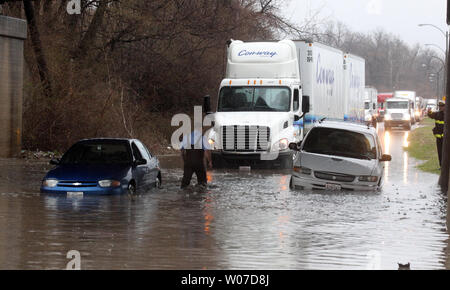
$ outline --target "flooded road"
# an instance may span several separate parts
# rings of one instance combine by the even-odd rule
[[[70,249],[81,252],[81,269],[366,269],[371,268],[398,269],[397,263],[411,263],[411,269],[445,269],[450,264],[446,252],[449,236],[446,229],[446,201],[436,186],[439,176],[420,172],[414,167],[418,164],[403,151],[403,146],[407,145],[407,132],[395,131],[386,133],[380,130],[385,152],[393,155],[393,161],[386,166],[386,182],[382,191],[371,193],[347,192],[293,191],[289,189],[290,172],[276,171],[253,171],[245,174],[234,170],[215,171],[208,174],[212,186],[206,191],[195,190],[183,191],[179,189],[182,174],[178,157],[162,157],[164,186],[132,199],[127,196],[71,198],[40,195],[38,191],[41,178],[50,167],[42,162],[0,159],[0,269],[64,269],[69,260],[65,256]]]

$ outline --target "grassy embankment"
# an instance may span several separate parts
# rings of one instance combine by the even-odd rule
[[[427,118],[420,123],[425,127],[418,128],[411,132],[409,136],[409,147],[404,149],[410,154],[410,156],[416,159],[426,161],[417,167],[423,171],[436,174],[440,174],[438,158],[436,146],[436,141],[434,136],[432,132],[432,128],[434,127],[434,120]]]

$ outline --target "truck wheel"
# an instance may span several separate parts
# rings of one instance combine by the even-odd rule
[[[409,131],[411,130],[411,124],[409,124],[405,126],[405,129]]]
[[[218,169],[220,169],[225,167],[226,162],[223,158],[223,157],[219,155],[213,154],[212,157],[213,168]]]

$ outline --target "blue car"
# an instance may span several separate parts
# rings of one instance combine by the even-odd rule
[[[153,187],[160,187],[162,181],[159,161],[156,157],[151,155],[149,151],[141,141],[134,139],[90,139],[80,141],[75,144],[65,153],[61,159],[54,159],[49,163],[57,166],[48,172],[42,182],[40,192],[50,194],[60,194],[81,196],[88,195],[102,195],[135,194],[137,190],[146,189]]]

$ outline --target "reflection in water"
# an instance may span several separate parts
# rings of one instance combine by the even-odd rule
[[[391,143],[390,145],[391,139],[390,132],[386,131],[384,135],[384,150],[385,154],[390,154],[390,147]]]
[[[389,131],[385,131],[383,140],[381,142],[385,143],[384,144],[384,154],[390,154],[390,133]],[[385,182],[387,183],[389,182],[389,178],[390,162],[386,162],[385,165]]]
[[[405,133],[403,146],[407,148],[409,147],[409,131],[405,132]]]
[[[403,180],[404,184],[408,184],[408,175],[409,171],[408,169],[409,161],[408,154],[409,153],[405,152],[403,154]]]
[[[282,191],[286,191],[288,188],[288,176],[286,175],[287,176],[282,176],[280,180],[280,187],[281,185],[280,190]]]
[[[212,201],[211,192],[207,192],[206,195],[204,203],[204,211],[203,209],[204,217],[204,230],[205,234],[209,235],[210,233],[210,227],[214,217],[212,213],[212,206],[213,208]]]

